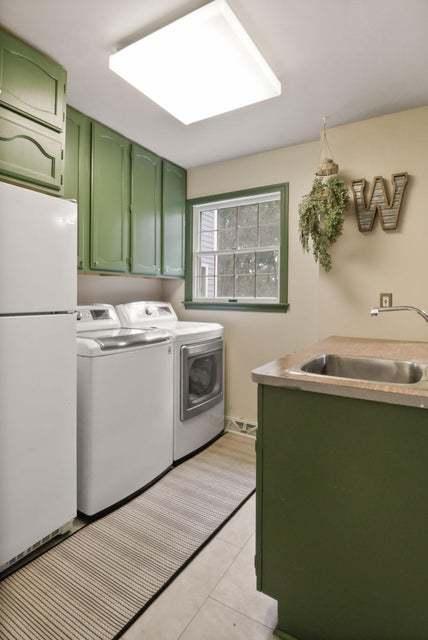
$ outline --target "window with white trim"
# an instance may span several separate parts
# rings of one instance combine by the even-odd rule
[[[287,275],[281,273],[281,189],[246,196],[202,203],[193,204],[193,217],[192,300],[196,303],[225,303],[275,304],[280,302],[280,280]]]

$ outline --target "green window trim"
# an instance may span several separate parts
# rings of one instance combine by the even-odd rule
[[[288,227],[289,183],[280,183],[279,184],[269,185],[242,190],[189,199],[186,204],[186,244],[185,267],[185,293],[184,308],[189,309],[267,312],[285,312],[289,309],[288,298]],[[193,206],[223,200],[247,197],[271,192],[276,191],[280,193],[280,280],[279,301],[275,303],[226,302],[222,300],[217,302],[193,301]]]

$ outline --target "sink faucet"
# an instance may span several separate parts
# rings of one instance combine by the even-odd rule
[[[404,311],[414,311],[419,315],[428,323],[428,313],[414,306],[410,306],[406,305],[407,306],[393,306],[389,307],[373,308],[370,312],[371,316],[377,316],[381,313],[385,312]]]

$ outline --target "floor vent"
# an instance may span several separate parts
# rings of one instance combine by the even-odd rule
[[[257,432],[257,424],[242,420],[243,419],[227,416],[225,420],[225,427],[227,431],[242,433],[255,436]]]
[[[57,529],[51,533],[35,543],[11,559],[6,563],[0,567],[0,574],[5,571],[13,565],[23,559],[30,554],[56,537],[64,533],[64,527],[62,527]]]

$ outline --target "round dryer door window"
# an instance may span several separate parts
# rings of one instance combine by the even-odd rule
[[[185,420],[206,410],[221,400],[223,396],[223,339],[214,339],[201,344],[183,346],[181,350],[181,419]]]

